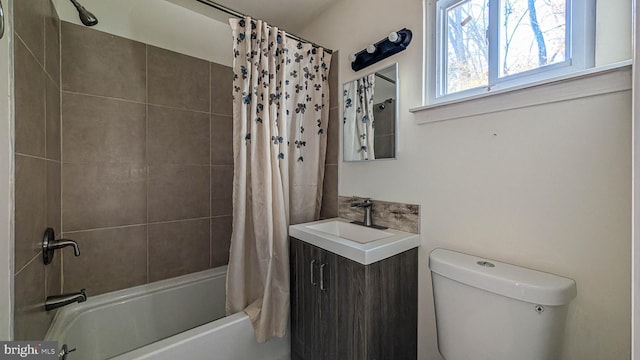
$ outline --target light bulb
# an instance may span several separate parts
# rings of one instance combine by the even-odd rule
[[[376,50],[376,49],[375,45],[371,44],[368,46],[367,46],[366,50],[369,54],[373,54]]]
[[[356,56],[355,54],[350,54],[349,59],[351,62],[355,62],[357,57]]]
[[[400,37],[398,33],[396,32],[391,32],[388,36],[388,40],[394,43],[398,43],[400,41]]]

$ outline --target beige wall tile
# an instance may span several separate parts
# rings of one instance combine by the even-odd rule
[[[327,133],[328,133],[327,142],[327,148],[326,159],[325,164],[337,164],[338,162],[340,142],[339,129],[343,122],[339,118],[339,113],[337,108],[329,110],[329,121]]]
[[[211,166],[211,215],[213,216],[232,215],[232,210],[233,186],[234,167],[225,165],[223,166]]]
[[[16,155],[15,186],[15,271],[21,270],[40,250],[43,234],[47,226],[47,218],[46,209],[47,195],[46,191],[47,183],[47,161],[35,158],[20,155]]]
[[[64,248],[63,268],[64,276],[64,292],[77,292],[84,287],[89,297],[146,283],[147,279],[146,265],[147,261],[147,226],[134,226],[118,228],[78,232],[63,235],[77,241],[82,255],[76,258],[70,248]]]
[[[14,335],[14,340],[42,340],[50,324],[51,320],[44,310],[45,288],[45,268],[40,258],[33,261],[25,268],[15,275],[14,292],[15,299],[14,310],[14,318],[15,322]]]
[[[48,159],[61,160],[61,121],[60,94],[59,85],[48,77],[46,77],[46,154],[46,158]]]
[[[148,95],[150,104],[164,105],[191,110],[209,112],[210,108],[209,85],[209,65],[207,61],[148,45]]]
[[[69,93],[63,93],[63,151],[65,163],[144,163],[146,147],[146,108],[144,104],[112,99]]]
[[[150,166],[149,173],[149,183],[148,214],[150,222],[156,222],[209,217],[209,186],[210,182],[208,166],[174,165],[164,165],[162,166]]]
[[[215,114],[232,116],[232,106],[233,102],[232,97],[233,71],[231,67],[226,66],[214,63],[211,63],[211,113]]]
[[[146,166],[135,164],[63,164],[63,183],[62,187],[63,199],[63,232],[127,225],[141,224],[146,222]]]
[[[209,149],[210,145],[210,123],[210,114],[149,105],[148,110],[148,159],[150,164],[191,164],[208,165],[210,161]]]
[[[233,216],[223,216],[221,217],[215,217],[211,218],[211,267],[216,267],[228,264],[229,258],[229,253],[232,231],[232,224]]]
[[[44,36],[45,40],[45,60],[44,64],[47,72],[59,86],[60,82],[60,21],[54,6],[52,0],[47,0],[45,6],[45,26],[44,30],[45,32]]]
[[[200,271],[209,268],[210,234],[210,219],[203,219],[153,224],[149,224],[149,282],[156,281]]]
[[[211,165],[233,165],[233,121],[231,116],[211,115]]]
[[[337,217],[338,215],[338,165],[325,165],[325,170],[323,188],[323,196],[320,217],[323,219]]]
[[[46,84],[45,74],[43,69],[36,61],[31,54],[20,40],[16,38],[15,47],[15,68],[14,72],[15,76],[15,140],[16,152],[26,154],[43,157],[45,156],[45,88]]]
[[[46,161],[46,209],[47,216],[46,219],[46,227],[51,227],[55,229],[56,236],[60,234],[62,230],[61,225],[61,163],[54,161]],[[41,230],[44,232],[45,228]]]
[[[57,250],[51,263],[45,266],[46,292],[46,296],[52,296],[62,294],[62,252]]]
[[[62,33],[62,90],[68,91],[145,102],[146,98],[146,44],[111,35],[103,32],[62,21],[61,29]]]
[[[335,51],[332,55],[331,65],[330,66],[329,79],[330,101],[330,109],[338,108],[341,103],[342,91],[343,91],[342,86],[339,82],[339,52]]]
[[[44,38],[45,10],[48,0],[18,0],[14,2],[14,19],[15,33],[25,42],[40,64],[44,64]]]

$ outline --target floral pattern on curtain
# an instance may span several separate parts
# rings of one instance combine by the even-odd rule
[[[226,309],[228,314],[245,311],[252,320],[258,342],[263,342],[274,336],[281,337],[285,335],[289,313],[289,249],[288,224],[315,220],[319,217],[326,150],[326,132],[328,121],[328,74],[331,55],[308,44],[290,40],[285,33],[261,20],[245,19],[230,19],[234,40],[233,126],[234,172],[233,229],[227,278],[227,294]]]
[[[374,145],[374,132],[375,128],[374,109],[374,100],[375,74],[372,74],[346,84],[343,92],[344,110],[343,119],[344,159],[348,161],[363,160],[371,160],[375,159]]]

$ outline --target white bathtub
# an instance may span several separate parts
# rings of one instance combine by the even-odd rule
[[[257,359],[274,360],[289,359],[290,343],[288,338],[271,340],[264,344],[257,344],[251,323],[244,312],[224,317],[226,266],[93,297],[89,293],[87,302],[68,306],[59,310],[45,338],[78,349],[67,356],[69,360],[96,360],[113,359],[122,360],[145,359],[173,359],[196,360],[206,359],[227,360],[246,360]]]

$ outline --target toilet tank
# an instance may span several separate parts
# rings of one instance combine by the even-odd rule
[[[436,249],[430,254],[429,261],[432,277],[437,327],[438,347],[445,360],[553,360],[560,359],[568,303],[576,296],[576,285],[574,280],[547,273],[443,249]]]

